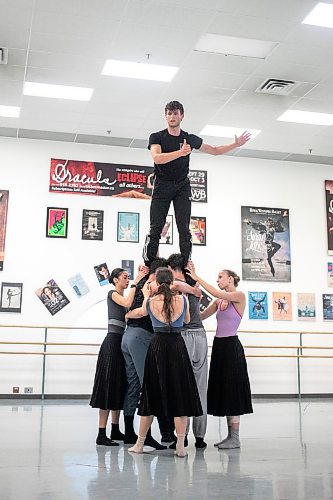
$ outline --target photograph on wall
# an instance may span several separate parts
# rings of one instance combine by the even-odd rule
[[[199,217],[191,216],[190,225],[190,230],[192,238],[192,244],[195,245],[200,245],[205,246],[206,244],[206,217]]]
[[[290,244],[289,213],[288,209],[243,206],[241,208],[242,230],[242,276],[243,280],[284,282],[291,282],[291,265]]]
[[[68,222],[68,208],[63,208],[47,207],[46,233],[47,238],[48,237],[63,238],[67,238]]]
[[[273,292],[272,297],[273,320],[282,321],[286,320],[291,322],[292,318],[292,297],[291,293],[287,292]]]
[[[208,200],[207,195],[207,171],[199,170],[189,170],[189,177],[191,189],[191,198],[193,202],[202,202],[207,203]]]
[[[327,281],[328,287],[333,287],[333,264],[332,262],[328,262],[327,265]]]
[[[327,246],[329,255],[333,255],[333,180],[325,180],[325,186],[326,208],[326,212],[327,234]]]
[[[139,213],[125,212],[118,212],[117,237],[117,242],[131,242],[135,243],[139,242]]]
[[[7,215],[8,207],[9,191],[5,190],[0,190],[0,271],[3,271],[4,259],[5,243],[6,233],[6,229]]]
[[[248,296],[249,318],[250,320],[255,319],[264,320],[268,320],[268,305],[267,292],[259,292],[248,292]]]
[[[323,309],[323,320],[328,321],[332,321],[333,319],[333,294],[324,294],[322,295]]]
[[[83,209],[82,216],[82,240],[98,240],[103,241],[103,227],[104,211],[100,210],[93,210]]]
[[[209,295],[202,289],[201,288],[202,296],[200,302],[200,312],[203,312],[210,304],[214,299]]]
[[[20,313],[22,304],[22,295],[23,283],[9,283],[3,282],[1,286],[0,312],[9,312]]]
[[[86,283],[82,277],[83,276],[79,273],[75,275],[68,279],[68,281],[70,285],[78,297],[81,297],[85,295],[90,291]]]
[[[35,292],[46,308],[50,313],[53,316],[66,306],[70,302],[63,292],[58,286],[56,282],[52,279],[47,282]]]
[[[58,159],[51,159],[50,166],[50,174],[49,191],[55,193],[77,194],[95,196],[107,196],[126,197],[151,200],[153,176],[153,167],[149,166],[116,164]]]
[[[103,286],[109,284],[109,280],[110,274],[107,264],[105,262],[101,264],[94,266],[94,269],[100,286]]]
[[[315,321],[316,317],[315,297],[315,293],[297,293],[297,298],[298,320],[303,321]]]
[[[162,231],[159,243],[162,244],[173,244],[173,215],[167,215],[166,222]]]
[[[134,261],[132,260],[122,260],[121,263],[121,268],[123,268],[127,273],[128,271],[129,279],[132,280],[134,279]]]

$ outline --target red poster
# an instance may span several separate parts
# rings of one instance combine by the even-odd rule
[[[0,271],[3,270],[4,256],[5,245],[6,229],[7,214],[8,206],[9,191],[4,190],[0,190]]]

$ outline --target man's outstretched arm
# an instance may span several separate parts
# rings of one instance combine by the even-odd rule
[[[235,142],[228,145],[214,146],[213,146],[203,143],[199,149],[199,151],[209,154],[214,155],[221,155],[226,153],[234,149],[242,146],[251,139],[251,134],[246,131],[238,137],[235,135]]]

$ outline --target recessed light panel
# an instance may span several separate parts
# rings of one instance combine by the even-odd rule
[[[179,68],[178,67],[158,65],[143,63],[139,63],[116,60],[107,60],[102,71],[102,75],[138,79],[157,81],[169,82],[172,80]]]
[[[319,113],[315,112],[311,112],[296,110],[288,110],[282,114],[277,120],[290,122],[297,123],[317,125],[330,126],[333,124],[333,114]]]
[[[331,4],[319,2],[302,22],[302,23],[312,25],[324,27],[333,28],[333,5]]]
[[[68,86],[61,85],[49,84],[30,82],[25,82],[23,92],[24,95],[39,97],[55,98],[62,99],[85,101],[89,101],[91,98],[94,89],[88,88]]]
[[[20,115],[20,107],[3,105],[0,105],[0,116],[5,117],[18,118]]]

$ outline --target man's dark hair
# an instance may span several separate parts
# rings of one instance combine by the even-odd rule
[[[171,101],[165,105],[165,115],[167,111],[174,111],[179,110],[182,115],[184,114],[184,108],[182,104],[178,101]]]
[[[167,260],[164,258],[156,257],[152,262],[150,266],[150,270],[149,274],[154,274],[158,268],[165,267],[167,267]]]
[[[169,267],[173,270],[179,270],[183,272],[184,272],[184,260],[183,256],[179,253],[172,253],[167,260],[167,263]]]

